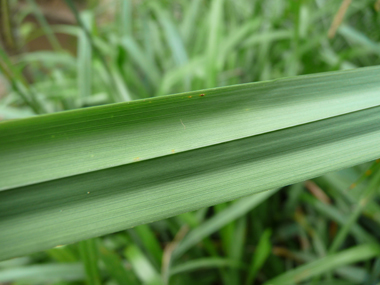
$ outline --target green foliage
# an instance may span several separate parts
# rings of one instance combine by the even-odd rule
[[[71,8],[80,25],[51,25],[35,1],[29,0],[13,18],[20,27],[19,40],[23,45],[45,34],[53,49],[11,55],[0,48],[0,71],[7,95],[0,98],[0,115],[2,119],[15,119],[44,114],[27,120],[6,121],[0,125],[0,259],[32,254],[0,262],[0,283],[22,284],[377,284],[380,280],[380,225],[379,186],[380,168],[377,162],[363,164],[335,172],[328,172],[379,158],[379,68],[371,66],[380,64],[380,14],[374,0],[352,1],[334,39],[328,39],[327,32],[342,1],[247,1],[243,0],[143,1],[81,1],[86,9]],[[277,78],[305,74],[352,69],[358,67],[368,68],[305,77]],[[24,19],[29,12],[35,16],[38,29],[32,33]],[[70,47],[59,39],[59,34],[70,35],[74,44]],[[299,183],[279,189],[279,187],[321,175],[310,183]],[[74,109],[118,102],[122,103],[80,110]],[[116,233],[76,243],[83,239],[111,233]],[[7,15],[1,19],[3,27],[10,27],[5,21]],[[277,79],[255,84],[249,82]],[[47,248],[46,252],[32,253]],[[267,189],[273,190],[249,195]],[[242,196],[240,200],[227,202]]]

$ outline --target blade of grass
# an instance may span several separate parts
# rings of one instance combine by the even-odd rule
[[[375,281],[380,279],[380,257],[378,257],[375,261],[373,265],[373,266],[370,279],[368,283],[371,284],[377,282]]]
[[[59,247],[51,249],[47,251],[47,254],[55,260],[59,262],[64,263],[77,262],[78,260],[77,256],[76,255],[73,251],[70,246],[62,246],[64,247]]]
[[[119,15],[120,19],[119,18],[120,24],[118,25],[120,37],[127,36],[125,35],[130,35],[132,32],[132,12],[133,4],[131,0],[124,0],[126,1],[122,1],[118,4],[122,7],[120,7],[120,11],[121,11]]]
[[[77,71],[78,86],[79,96],[77,96],[83,100],[81,101],[85,100],[91,96],[92,78],[92,47],[90,42],[84,30],[80,30],[78,37],[78,48]],[[83,11],[80,16],[84,24],[88,30],[91,30],[92,22],[92,14],[88,11]]]
[[[170,275],[180,274],[191,271],[206,270],[210,268],[240,268],[241,266],[242,265],[233,260],[222,258],[201,258],[203,259],[198,259],[189,261],[172,267],[170,271]]]
[[[183,18],[183,23],[182,21],[180,29],[181,31],[183,39],[184,37],[184,41],[187,45],[192,39],[193,34],[194,35],[195,31],[194,26],[196,25],[196,21],[199,16],[200,6],[202,2],[202,0],[193,0],[195,1],[191,1],[190,6],[191,7],[185,10],[185,14]]]
[[[343,25],[338,30],[339,34],[340,34],[349,40],[359,44],[375,54],[380,55],[380,44],[372,41],[364,34],[358,31],[354,28],[347,25]]]
[[[236,224],[235,221],[232,220],[221,228],[219,229],[219,233],[221,241],[221,246],[223,251],[226,256],[229,256],[231,252],[229,251],[231,250],[230,246],[232,242]],[[214,206],[215,216],[222,212],[231,205],[228,204],[230,203],[223,203]]]
[[[36,18],[44,32],[47,38],[53,49],[60,51],[62,50],[62,46],[60,44],[58,40],[44,16],[35,1],[36,0],[28,0],[29,5],[31,6],[34,14]]]
[[[43,284],[55,282],[64,280],[71,281],[79,281],[84,280],[85,276],[82,264],[78,263],[72,263],[68,264],[50,264],[32,265],[1,270],[0,271],[0,282],[6,283],[11,282],[20,282],[25,281],[29,284]]]
[[[24,54],[20,55],[18,58],[17,63],[24,63],[28,64],[36,62],[43,64],[45,66],[49,66],[49,67],[53,66],[62,65],[68,68],[69,69],[74,69],[76,66],[76,58],[68,53],[62,53],[58,54],[54,52],[45,51],[41,52],[42,51],[38,51],[36,52],[31,52]]]
[[[209,90],[205,96],[198,96],[191,100],[198,92],[170,96],[127,104],[112,105],[1,123],[1,156],[7,161],[7,169],[0,168],[5,174],[18,164],[11,164],[20,158],[14,178],[17,183],[22,178],[29,185],[24,187],[6,187],[0,194],[0,227],[2,234],[0,238],[0,255],[3,259],[116,231],[245,196],[268,189],[276,188],[379,157],[380,122],[377,91],[378,80],[372,82],[370,72],[378,68],[368,69],[334,74],[349,75],[351,85],[340,86],[322,92],[323,88],[331,87],[329,80],[337,84],[337,77],[311,76],[272,82]],[[75,174],[79,174],[77,164],[81,158],[95,159],[105,169],[59,179],[50,175],[54,166],[59,162],[53,157],[61,149],[56,146],[67,147],[76,157],[69,164],[66,156],[60,161],[56,171],[75,167]],[[137,163],[128,163],[119,167],[111,167],[108,162],[126,155],[126,141],[130,145],[132,153],[139,155],[143,142],[154,159],[142,159]],[[271,100],[253,100],[251,107],[259,108],[253,113],[245,112],[246,105],[245,97],[237,97],[243,89],[248,99],[252,100],[252,86],[264,88]],[[27,176],[23,166],[35,162],[30,155],[31,150],[36,150],[36,144],[41,146],[37,169],[34,174],[43,175],[51,181],[42,182],[35,177]],[[302,92],[288,101],[280,90],[282,85],[295,87],[302,81],[302,91],[319,89],[316,95],[312,92],[306,103]],[[119,143],[124,147],[101,157],[88,142],[97,141],[105,150],[114,149],[119,134],[124,132],[139,140],[140,144],[122,137]],[[346,102],[329,109],[334,101],[331,94]],[[300,111],[305,106],[313,106],[317,101],[321,109]],[[148,111],[156,110],[160,116],[147,119]],[[9,182],[11,176],[8,172],[0,182]],[[130,107],[128,121],[122,116]],[[188,121],[186,116],[176,117],[182,114],[196,116]],[[311,85],[309,79],[324,78]],[[354,89],[356,80],[360,82],[361,89]],[[190,103],[187,111],[178,108]],[[89,130],[89,120],[97,123]],[[161,146],[162,155],[156,155]],[[137,124],[135,119],[141,119],[141,124]],[[162,107],[173,108],[169,112]],[[271,119],[273,114],[277,115],[276,120]],[[10,155],[13,159],[5,159],[6,155]],[[172,149],[180,152],[173,155]],[[178,148],[171,148],[176,143]],[[25,142],[26,134],[30,136]],[[127,123],[134,119],[133,124]],[[109,138],[109,144],[104,144]]]
[[[246,218],[242,215],[235,223],[235,228],[233,234],[233,238],[229,245],[229,255],[231,259],[238,263],[243,259],[244,248],[246,236],[246,230],[247,222]],[[228,273],[230,282],[229,284],[241,284],[241,271],[236,268],[230,268]]]
[[[98,48],[94,43],[93,39],[90,33],[83,22],[72,0],[65,0],[66,3],[74,15],[76,19],[78,24],[82,29],[87,37],[87,38],[93,49],[94,53],[99,59],[107,73],[108,77],[113,86],[116,86],[116,81],[113,76],[110,68],[108,64],[103,55]],[[110,99],[114,101],[114,102],[118,101],[114,94],[110,94]]]
[[[100,273],[98,267],[98,249],[97,240],[95,239],[90,239],[82,241],[78,244],[78,245],[82,262],[83,262],[86,274],[86,278],[87,282],[88,285],[100,285],[101,283]]]
[[[150,81],[153,85],[153,86],[157,86],[159,84],[160,78],[160,72],[154,62],[152,62],[146,57],[145,56],[141,49],[133,38],[129,37],[124,37],[121,41],[121,45],[128,51],[130,55],[132,60],[142,69]]]
[[[125,251],[125,255],[131,264],[133,269],[140,280],[144,284],[163,284],[160,277],[158,273],[154,268],[149,261],[140,250],[139,248],[134,245],[130,245]]]
[[[176,68],[166,73],[165,74],[162,79],[156,95],[154,96],[161,96],[170,93],[174,86],[182,81],[184,77],[188,76],[192,77],[196,77],[196,73],[200,70],[198,69],[203,66],[206,61],[205,57],[197,57],[192,59],[186,64],[182,66]]]
[[[109,250],[106,247],[102,246],[99,249],[99,255],[106,269],[112,278],[120,285],[129,284],[133,285],[135,284],[139,284],[136,277],[135,277],[133,273],[129,271],[124,267],[119,255]]]
[[[169,155],[194,149],[274,131],[380,105],[378,77],[379,67],[373,67],[344,72],[291,78],[254,84],[246,84],[215,89],[203,90],[170,96],[115,105],[104,106],[55,114],[48,116],[31,118],[27,120],[8,122],[0,124],[0,156],[9,163],[6,168],[0,168],[0,190],[69,176]],[[42,167],[50,171],[41,171]],[[28,157],[27,164],[24,157]]]
[[[245,24],[232,32],[231,31],[231,35],[228,36],[223,40],[222,47],[220,50],[217,60],[217,65],[219,70],[223,70],[224,65],[232,51],[239,43],[241,43],[244,38],[246,38],[248,33],[251,33],[255,31],[258,27],[260,23],[261,22],[257,19],[250,21]]]
[[[314,208],[325,216],[331,219],[341,225],[344,226],[348,221],[347,217],[337,209],[330,205],[325,204],[319,201],[313,197],[309,194],[304,193],[301,197],[302,200],[312,205]],[[372,236],[361,227],[357,224],[353,224],[351,228],[350,227],[350,232],[355,238],[358,242],[375,242]]]
[[[16,48],[16,43],[12,30],[12,25],[10,9],[10,2],[8,1],[2,1],[1,4],[1,10],[0,8],[1,13],[1,17],[2,33],[4,33],[4,35],[5,43],[11,48]]]
[[[246,285],[253,284],[253,282],[258,272],[264,264],[271,253],[272,246],[270,240],[271,234],[272,234],[270,229],[266,229],[263,233],[260,238],[259,242],[254,253],[252,257],[252,260],[250,264],[248,273],[247,278],[245,283]]]
[[[171,50],[172,54],[177,65],[180,66],[184,65],[188,60],[188,56],[181,37],[176,27],[170,18],[169,14],[158,4],[160,2],[149,2],[153,9],[165,33],[167,44]]]
[[[355,164],[380,155],[377,149],[380,132],[378,128],[380,121],[378,114],[379,107],[329,119],[246,139],[148,161],[52,181],[0,192],[0,203],[1,213],[0,226],[2,233],[0,240],[4,246],[0,249],[0,255],[4,258],[30,251],[51,247],[89,237],[123,229],[139,224],[156,220],[173,215],[229,200],[268,188],[286,185],[308,178],[312,175],[318,176],[329,170],[339,169],[350,164]],[[237,158],[245,163],[230,165]],[[165,211],[155,205],[165,205]],[[307,162],[311,159],[315,161],[313,165]],[[337,156],[341,159],[328,160]],[[293,162],[290,170],[289,161]],[[293,176],[289,177],[289,170]],[[145,177],[150,177],[148,182]]]
[[[163,252],[161,246],[158,241],[156,237],[154,236],[154,232],[150,229],[149,225],[140,225],[134,229],[137,233],[146,249],[154,258],[155,263],[158,265],[158,268],[161,268],[161,264]]]
[[[365,284],[368,279],[369,279],[369,275],[367,271],[363,268],[354,266],[346,266],[336,269],[336,271],[335,271],[337,275],[342,277],[342,278],[352,282],[356,284]]]
[[[356,246],[338,253],[332,254],[325,257],[301,266],[295,269],[289,271],[264,283],[274,285],[279,284],[283,285],[288,284],[294,284],[308,279],[314,276],[336,269],[345,265],[362,261],[370,259],[380,254],[380,248],[378,244],[365,244]]]
[[[11,61],[3,49],[0,48],[0,70],[5,77],[7,78],[11,85],[13,90],[18,93],[26,105],[30,106],[31,109],[37,114],[45,113],[45,109],[43,107],[37,99],[34,91],[32,91],[29,87],[27,82],[23,76],[13,65]]]
[[[347,221],[342,227],[335,238],[329,250],[329,254],[336,252],[345,240],[352,226],[357,220],[359,216],[369,201],[373,199],[374,192],[378,190],[379,186],[380,178],[380,167],[377,172],[371,180],[371,181],[367,188],[363,193],[358,202],[355,208],[349,217]]]
[[[236,202],[221,212],[211,218],[207,220],[191,231],[185,237],[175,250],[173,254],[173,258],[178,258],[193,246],[209,235],[218,230],[230,222],[243,215],[258,205],[276,192],[279,189],[275,189],[252,195],[249,197],[244,198]]]
[[[115,82],[117,85],[115,86],[119,93],[121,98],[122,98],[122,101],[131,101],[132,99],[132,95],[131,95],[129,90],[119,71],[115,69],[115,70],[110,71],[114,74],[113,75]]]
[[[0,264],[0,269],[7,269],[11,268],[24,266],[32,263],[33,261],[33,259],[29,256],[25,257],[14,258],[6,261],[1,261]]]
[[[220,43],[222,23],[223,19],[223,6],[224,0],[213,0],[211,6],[209,17],[209,30],[207,46],[207,60],[208,58],[207,65],[207,76],[206,87],[210,88],[217,86],[217,78],[218,72],[216,64],[217,60],[217,48]]]

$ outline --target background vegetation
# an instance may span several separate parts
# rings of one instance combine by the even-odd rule
[[[0,53],[1,83],[0,116],[4,120],[60,111],[200,89],[305,74],[355,68],[380,64],[380,2],[372,0],[350,1],[305,0],[301,1],[268,0],[264,1],[226,0],[158,1],[56,1],[46,1],[1,1],[1,48]],[[380,220],[379,193],[380,163],[372,162],[273,191],[259,200],[254,196],[204,209],[110,235],[6,261],[0,263],[0,282],[15,284],[175,284],[329,284],[380,284],[380,251],[377,245],[380,235]]]

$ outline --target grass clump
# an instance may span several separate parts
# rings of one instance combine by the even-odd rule
[[[2,6],[1,15],[11,15],[18,33],[3,24],[2,34],[27,47],[14,52],[15,47],[4,41],[0,54],[1,80],[6,82],[0,102],[0,116],[4,119],[13,119],[110,103],[121,102],[201,89],[314,73],[349,69],[380,64],[379,26],[380,14],[374,0],[352,1],[343,12],[339,1],[288,1],[268,0],[264,2],[239,0],[187,1],[85,1],[79,2],[65,1],[70,17],[58,24],[48,17],[42,4],[31,0],[24,3],[15,14],[11,10],[18,4],[10,0],[11,8]],[[0,281],[15,284],[178,284],[374,284],[380,283],[380,210],[378,202],[380,164],[376,161],[321,176],[312,180],[191,212],[150,224],[142,225],[121,232],[52,249],[0,263]],[[45,38],[48,43],[47,50],[31,50],[31,43]],[[332,21],[340,12],[342,21]]]

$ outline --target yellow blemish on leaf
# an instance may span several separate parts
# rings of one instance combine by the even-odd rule
[[[170,151],[173,153],[175,153],[175,150],[173,149]]]
[[[356,183],[352,183],[354,184],[351,184],[349,188],[352,189],[356,187]]]
[[[90,191],[88,191],[87,194],[90,194]]]
[[[366,175],[368,176],[372,174],[372,169],[371,171],[370,169],[366,171],[365,174]]]
[[[139,161],[140,159],[140,157],[136,157],[135,159],[134,157],[134,161]]]
[[[180,118],[181,125],[182,124],[184,128],[185,130],[186,128],[186,127]]]
[[[192,98],[192,96],[188,96],[188,98]]]
[[[55,138],[55,136],[53,135],[51,135],[51,138]]]

